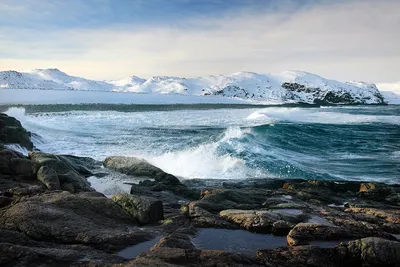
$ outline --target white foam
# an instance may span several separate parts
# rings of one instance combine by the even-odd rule
[[[98,178],[94,176],[92,176],[87,179],[90,183],[93,188],[98,192],[102,193],[108,197],[109,198],[111,198],[114,194],[123,193],[130,193],[130,191],[131,185],[127,184],[125,184],[123,180],[119,180],[102,178]]]
[[[146,158],[152,163],[165,171],[181,177],[190,178],[206,178],[237,179],[249,177],[254,177],[266,175],[251,169],[246,166],[244,161],[229,154],[219,155],[218,150],[220,146],[226,143],[233,145],[235,145],[236,152],[240,152],[241,148],[239,144],[233,144],[230,140],[241,138],[247,133],[249,133],[249,129],[242,130],[238,127],[230,127],[225,132],[223,136],[219,141],[202,144],[196,147],[174,152],[169,152],[159,156]]]
[[[18,144],[8,144],[6,145],[5,146],[5,147],[11,150],[16,151],[26,156],[28,156],[29,151],[26,148],[22,147]]]
[[[331,112],[325,111],[321,111],[320,109],[302,108],[266,108],[261,110],[260,110],[253,113],[248,116],[247,119],[252,120],[263,118],[273,119],[283,121],[307,123],[336,124],[347,124],[366,123],[379,122],[400,125],[400,116],[371,115],[352,114],[344,112],[340,112],[340,109],[332,110]]]
[[[26,114],[25,108],[15,107],[11,107],[4,113],[7,114],[9,116],[13,117],[17,119],[22,122],[26,120],[26,117],[27,119],[25,112]]]

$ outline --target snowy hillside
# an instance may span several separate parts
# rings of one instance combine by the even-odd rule
[[[300,102],[304,103],[331,104],[376,104],[383,103],[383,99],[375,85],[361,82],[352,82],[344,83],[332,80],[325,79],[321,77],[310,73],[297,71],[287,71],[281,73],[266,75],[247,72],[240,72],[228,75],[218,75],[195,78],[163,77],[153,77],[141,83],[137,81],[132,86],[128,85],[114,89],[115,91],[132,92],[159,93],[170,93],[196,95],[215,95],[229,97],[233,97],[263,101],[267,100],[288,103],[296,103]]]
[[[27,89],[31,88],[44,89],[71,89],[70,87],[60,84],[50,80],[39,79],[32,75],[26,73],[22,73],[14,71],[4,71],[0,73],[0,88],[8,88]]]
[[[11,71],[0,72],[0,88],[33,89],[52,89],[87,90],[145,93],[172,94],[207,96],[218,96],[251,100],[259,102],[323,104],[379,104],[384,103],[384,99],[375,85],[362,82],[349,82],[345,83],[333,80],[326,79],[311,73],[299,71],[289,71],[273,74],[260,74],[248,72],[239,72],[227,75],[217,75],[194,78],[184,78],[169,76],[154,76],[148,79],[143,79],[136,76],[132,76],[121,80],[107,81],[95,81],[69,75],[57,69],[37,69],[26,73]]]
[[[379,90],[384,97],[387,102],[391,104],[400,104],[400,82],[396,82],[392,83],[378,83],[377,86],[379,89]]]
[[[47,89],[76,90],[87,90],[106,91],[110,91],[116,86],[105,82],[90,80],[78,77],[71,76],[57,69],[37,69],[24,73],[13,71],[6,71],[0,72],[0,88],[30,89]]]

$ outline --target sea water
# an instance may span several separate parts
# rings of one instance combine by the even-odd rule
[[[344,180],[366,180],[393,183],[399,182],[400,172],[400,106],[364,106],[315,108],[293,107],[258,107],[230,105],[173,105],[160,107],[148,105],[48,105],[17,107],[5,107],[6,113],[19,119],[26,128],[34,134],[33,139],[35,146],[44,152],[88,156],[102,161],[107,156],[119,155],[141,157],[168,172],[185,179],[197,178],[208,179],[289,178]]]

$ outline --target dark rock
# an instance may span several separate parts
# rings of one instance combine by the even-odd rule
[[[159,247],[148,253],[143,253],[133,261],[124,266],[126,267],[153,266],[191,266],[189,267],[211,266],[265,266],[260,262],[253,258],[240,254],[230,253],[222,251],[204,250],[203,251],[199,250],[175,248],[163,247]]]
[[[152,192],[156,192],[169,191],[179,196],[191,199],[198,199],[200,195],[200,191],[196,189],[189,188],[186,186],[182,184],[166,184],[166,183],[147,180],[142,181],[138,183],[140,184],[132,184],[130,193],[135,195],[136,194],[142,194],[143,191]]]
[[[243,228],[252,231],[262,233],[266,233],[271,232],[272,227],[273,223],[277,222],[282,218],[276,213],[270,211],[244,210],[225,210],[220,212],[220,216],[227,219],[227,220],[235,223],[239,225]]]
[[[377,266],[388,267],[393,267],[400,266],[400,242],[392,241],[379,238],[366,238],[359,240],[351,241],[347,243],[342,243],[338,246],[333,248],[323,248],[312,246],[283,247],[276,249],[259,250],[257,257],[263,261],[266,265],[288,267],[294,266],[299,267],[373,267]]]
[[[259,259],[263,261],[266,266],[281,267],[347,267],[347,265],[342,265],[341,266],[342,262],[338,256],[338,252],[332,249],[326,248],[322,248],[314,246],[298,246],[294,247],[282,247],[275,249],[270,249],[262,250],[258,251],[257,256]]]
[[[11,198],[4,196],[0,196],[0,208],[2,208],[11,204],[12,200]]]
[[[44,166],[55,171],[58,177],[61,188],[66,189],[71,192],[93,191],[94,190],[90,187],[90,183],[86,180],[87,168],[83,168],[83,165],[77,163],[80,158],[76,157],[65,156],[59,155],[55,155],[39,152],[32,152],[29,154],[32,164],[32,168],[34,175],[37,175],[40,169]],[[88,158],[81,158],[82,162],[86,162]],[[70,159],[73,158],[73,161]]]
[[[30,160],[25,158],[12,158],[10,162],[10,165],[15,175],[20,175],[28,177],[31,177],[32,175],[32,165]]]
[[[24,157],[21,153],[7,149],[3,149],[1,150],[0,151],[0,174],[13,175],[17,174],[16,173],[16,169],[18,172],[24,171],[26,166],[25,166],[21,169],[16,166],[20,163],[16,161],[24,159]]]
[[[180,233],[173,233],[167,235],[162,238],[161,239],[153,248],[164,247],[176,248],[187,249],[196,249],[195,245],[193,244],[189,235],[188,234]]]
[[[350,207],[345,209],[346,214],[347,213],[364,214],[371,215],[376,217],[381,218],[390,223],[393,223],[400,224],[400,213],[398,209],[386,209],[366,208],[362,208],[354,207],[350,206]]]
[[[7,243],[0,243],[0,266],[6,266],[21,267],[30,266],[34,267],[55,266],[103,266],[110,266],[114,264],[121,264],[125,260],[117,256],[93,249],[89,247],[76,245],[62,246],[47,246],[41,247],[35,246],[26,246]]]
[[[386,239],[376,238],[368,237],[370,238],[366,238],[349,242],[345,245],[340,246],[337,248],[343,261],[349,266],[358,266],[369,267],[380,266],[384,267],[395,266],[400,266],[400,242],[387,240]]]
[[[312,223],[299,223],[290,231],[287,237],[288,244],[292,246],[305,245],[309,244],[310,241],[321,240],[327,241],[330,240],[337,240],[353,238],[355,237],[353,233],[347,231],[342,228],[338,227],[333,227],[325,225]]]
[[[34,195],[42,193],[46,190],[45,189],[43,186],[37,185],[31,185],[33,186],[20,187],[16,187],[8,189],[7,193],[11,195],[9,196],[17,197]]]
[[[25,130],[17,119],[14,118],[0,112],[0,143],[9,144],[17,144],[29,150],[33,150],[33,144],[30,139],[31,133]]]
[[[276,235],[287,235],[290,231],[295,225],[292,223],[284,220],[280,220],[275,222],[272,224],[272,233]]]
[[[359,196],[366,199],[370,199],[380,201],[384,200],[386,197],[392,193],[392,189],[389,187],[381,184],[375,183],[361,183],[359,192]]]
[[[73,194],[66,192],[51,192],[29,197],[24,197],[3,211],[0,217],[0,229],[17,231],[24,233],[36,241],[45,241],[66,244],[85,244],[92,247],[109,251],[112,251],[150,239],[153,234],[148,234],[137,228],[135,219],[117,205],[113,201],[102,196],[97,193],[93,194],[89,193]]]
[[[179,180],[174,176],[165,172],[159,168],[151,164],[145,160],[133,157],[114,156],[106,158],[103,162],[104,166],[119,172],[129,175],[136,176],[140,176],[154,178],[156,182],[160,182],[166,184],[173,185],[177,185],[181,184]]]
[[[112,200],[120,206],[130,214],[141,224],[154,223],[164,219],[163,206],[162,202],[156,199],[148,197],[132,195],[128,194],[117,194],[112,197]]]
[[[55,170],[51,168],[46,166],[42,166],[37,173],[37,179],[43,183],[49,190],[60,190],[60,182],[57,174]]]
[[[202,208],[211,212],[219,212],[223,210],[232,209],[254,209],[261,208],[265,200],[268,196],[270,192],[269,191],[248,189],[216,189],[214,190],[207,190],[202,192],[202,196],[200,200],[196,204],[197,206]]]

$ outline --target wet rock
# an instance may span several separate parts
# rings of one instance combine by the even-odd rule
[[[399,266],[400,258],[400,242],[392,241],[379,238],[366,238],[359,240],[351,241],[347,243],[342,242],[339,246],[332,248],[322,248],[314,246],[283,247],[276,249],[259,250],[257,257],[263,261],[266,265],[287,267],[291,266],[302,267],[372,267],[376,266],[391,267]]]
[[[385,185],[377,183],[361,183],[359,192],[359,196],[362,198],[380,201],[384,199],[389,195],[392,193],[392,189],[389,187]]]
[[[299,223],[290,231],[287,237],[288,244],[292,246],[305,245],[309,244],[310,241],[321,240],[327,241],[330,240],[339,240],[343,239],[354,238],[354,234],[351,233],[339,227],[333,227],[325,225],[312,223]]]
[[[163,203],[159,200],[149,197],[139,196],[127,194],[117,194],[112,197],[112,200],[120,206],[130,214],[141,224],[154,223],[164,219],[163,207]]]
[[[240,254],[230,253],[222,251],[204,250],[193,250],[177,248],[159,247],[148,253],[141,254],[140,256],[133,261],[124,266],[126,267],[153,266],[194,266],[192,267],[209,266],[265,266],[260,262],[253,258]]]
[[[42,193],[46,190],[45,189],[43,186],[37,185],[28,185],[30,186],[22,187],[17,187],[11,188],[7,190],[7,193],[11,196],[17,197],[34,195]]]
[[[135,227],[136,223],[135,219],[111,200],[99,195],[95,192],[91,192],[76,194],[72,194],[68,192],[55,192],[52,191],[38,195],[21,198],[5,210],[0,217],[0,229],[19,231],[38,241],[47,241],[66,244],[85,244],[92,247],[107,250],[113,250],[147,240],[151,238],[151,234],[147,234]]]
[[[179,185],[181,181],[174,176],[165,172],[159,168],[151,164],[145,160],[133,157],[114,156],[106,158],[103,162],[104,166],[116,171],[129,175],[136,176],[141,176],[145,177],[154,178],[156,182],[161,182],[165,184],[175,185]]]
[[[202,192],[202,196],[200,200],[195,204],[199,207],[211,212],[219,212],[223,210],[232,209],[254,209],[261,208],[266,198],[269,194],[269,191],[249,189],[240,189],[236,190],[228,189],[217,189],[213,190],[207,190]]]
[[[271,232],[277,235],[284,235],[288,234],[291,229],[296,225],[292,223],[287,221],[282,220],[278,220],[272,224],[272,228]]]
[[[184,233],[173,233],[165,236],[154,246],[152,250],[159,247],[182,248],[180,249],[194,249],[196,248],[194,244],[193,244],[189,235]]]
[[[143,180],[145,181],[140,181],[138,185],[136,184],[132,184],[130,193],[133,194],[141,194],[144,192],[142,191],[151,192],[163,192],[167,191],[172,192],[178,196],[179,196],[190,199],[198,199],[200,195],[200,191],[196,189],[190,188],[180,183],[181,184],[168,184],[168,183],[152,181],[148,180]]]
[[[31,174],[31,165],[29,160],[24,157],[21,153],[12,150],[6,149],[1,149],[0,152],[0,174],[13,175],[23,175],[30,176]]]
[[[30,139],[31,133],[25,130],[17,119],[14,118],[0,112],[0,143],[9,144],[17,144],[29,150],[33,150],[33,144]]]
[[[282,247],[275,249],[270,249],[262,250],[258,251],[257,256],[259,259],[263,261],[266,266],[281,267],[294,267],[292,266],[301,267],[347,267],[347,265],[341,265],[342,263],[338,256],[339,254],[335,250],[327,248],[322,248],[314,246],[298,246],[294,247]]]
[[[243,210],[225,210],[220,212],[220,216],[227,219],[227,220],[235,223],[239,225],[243,228],[252,231],[262,233],[266,233],[271,232],[272,227],[275,222],[281,220],[281,216],[276,213],[269,211],[244,210]]]
[[[30,160],[25,158],[12,158],[10,164],[11,166],[15,175],[20,175],[28,177],[31,177],[32,175],[32,165]]]
[[[30,266],[34,267],[53,266],[110,266],[114,264],[120,264],[125,261],[120,257],[90,248],[90,247],[74,245],[66,246],[49,246],[41,247],[35,246],[35,247],[11,244],[7,243],[0,243],[0,266],[6,266],[21,267]]]
[[[198,201],[193,201],[195,202],[190,202],[187,207],[188,211],[188,216],[190,217],[192,224],[193,224],[197,227],[212,227],[216,228],[235,229],[239,228],[237,225],[229,222],[225,219],[216,214],[214,214],[202,208],[197,206]]]
[[[55,171],[58,177],[61,188],[68,188],[70,192],[94,191],[90,186],[90,184],[85,178],[88,173],[87,168],[83,168],[83,165],[76,164],[79,158],[74,156],[72,161],[70,156],[55,155],[39,152],[32,152],[29,154],[32,164],[32,168],[34,175],[38,176],[37,175],[40,169],[44,166]],[[88,158],[82,158],[82,163],[86,162]],[[67,186],[62,186],[65,184],[70,184]]]
[[[43,183],[49,190],[60,190],[60,182],[57,174],[55,170],[46,166],[42,166],[39,170],[37,174],[37,179]]]
[[[2,208],[11,204],[12,200],[11,198],[4,196],[0,196],[0,208]]]
[[[351,241],[344,245],[338,247],[337,249],[339,252],[342,260],[347,263],[348,266],[361,266],[365,267],[384,266],[388,267],[391,266],[400,266],[400,242],[387,240],[386,239],[369,237],[359,240]]]
[[[371,215],[385,220],[390,223],[393,223],[400,224],[400,213],[399,209],[394,209],[396,210],[390,209],[385,209],[387,210],[382,209],[370,208],[362,208],[354,207],[350,206],[349,208],[345,209],[345,212],[350,213]]]

